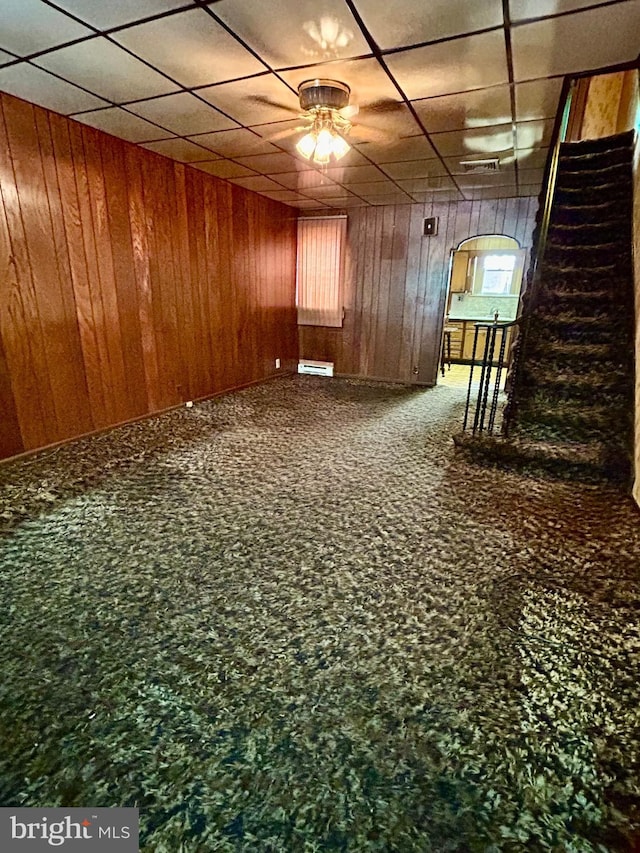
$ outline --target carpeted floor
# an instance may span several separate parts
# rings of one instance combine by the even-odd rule
[[[0,553],[3,592],[0,707],[0,801],[6,805],[138,805],[143,851],[237,851],[263,853],[327,851],[417,853],[433,851],[625,851],[640,834],[640,517],[628,497],[610,487],[578,485],[474,466],[455,455],[450,435],[459,429],[466,388],[446,382],[431,390],[294,376],[239,392],[1,467],[3,542]]]

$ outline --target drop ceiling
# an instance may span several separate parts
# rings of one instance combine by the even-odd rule
[[[428,0],[188,0],[3,0],[0,15],[0,89],[299,209],[521,196],[537,194],[564,75],[636,60],[640,43],[640,0]],[[296,153],[299,82],[318,76],[346,81],[360,110],[348,139],[353,149],[337,164],[317,169]],[[459,161],[498,157],[499,170],[492,175],[467,173]]]

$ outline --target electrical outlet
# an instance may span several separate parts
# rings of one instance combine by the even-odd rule
[[[188,408],[192,408],[194,404],[193,405],[193,401],[187,401],[185,404],[186,407]]]
[[[276,358],[275,361],[275,368],[278,369],[281,367],[281,362],[280,358]]]

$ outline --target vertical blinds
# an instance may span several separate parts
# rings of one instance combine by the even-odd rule
[[[341,327],[343,320],[342,291],[342,262],[347,223],[347,217],[332,217],[302,218],[298,220],[297,274],[297,298],[298,324],[337,327]]]

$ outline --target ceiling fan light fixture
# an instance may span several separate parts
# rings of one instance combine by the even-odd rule
[[[319,107],[338,110],[348,105],[350,94],[350,87],[339,81],[319,78],[302,81],[298,87],[298,92],[301,108],[307,110]]]
[[[327,127],[323,127],[319,132],[317,136],[317,140],[314,155],[314,159],[318,162],[328,162],[333,149],[334,134]]]
[[[296,149],[301,155],[307,159],[310,159],[314,153],[316,146],[316,137],[314,133],[308,131],[296,144]]]
[[[344,138],[337,134],[335,134],[333,141],[332,152],[335,159],[338,160],[340,159],[351,150],[351,146],[348,144]]]
[[[341,113],[348,105],[350,90],[348,86],[338,81],[317,78],[312,80],[303,81],[298,88],[301,108],[305,111],[301,117],[311,122],[308,131],[296,144],[296,149],[300,155],[320,165],[328,164],[332,157],[337,160],[344,156],[351,148],[344,138],[344,134],[348,133],[352,126],[348,116]],[[352,108],[350,115],[355,113]]]

